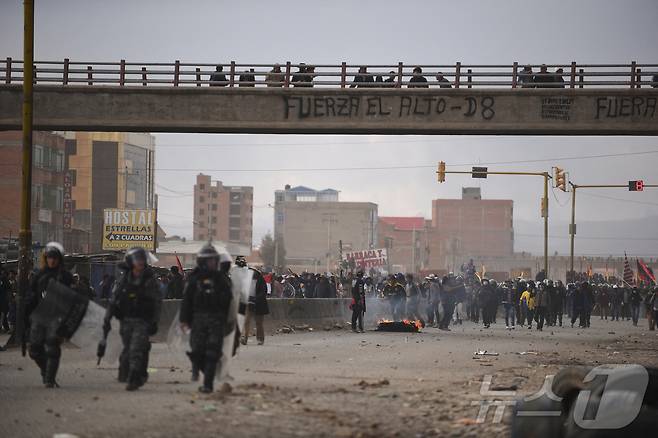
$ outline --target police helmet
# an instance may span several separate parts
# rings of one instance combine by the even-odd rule
[[[497,281],[492,279],[489,283],[490,283],[490,284],[493,288],[497,288],[498,284]]]
[[[65,254],[64,248],[60,243],[52,241],[46,244],[44,249],[44,253],[46,257],[59,258],[57,259],[63,260],[64,252]]]
[[[145,249],[141,247],[133,247],[126,252],[125,259],[126,264],[131,268],[134,266],[135,261],[140,260],[147,264],[149,259]]]

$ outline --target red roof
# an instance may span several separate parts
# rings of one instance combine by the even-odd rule
[[[379,220],[385,223],[393,226],[399,230],[420,230],[424,229],[425,223],[425,219],[422,217],[379,217]]]

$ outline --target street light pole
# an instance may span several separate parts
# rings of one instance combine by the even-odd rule
[[[23,79],[23,115],[22,138],[22,182],[19,242],[18,278],[16,342],[25,345],[24,339],[25,333],[25,298],[29,283],[28,276],[32,266],[32,258],[31,201],[32,167],[33,93],[34,63],[34,0],[24,0],[24,46]],[[25,349],[23,348],[22,354],[25,355]]]

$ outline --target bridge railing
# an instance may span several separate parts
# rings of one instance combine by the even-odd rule
[[[111,62],[82,62],[65,59],[61,61],[37,61],[34,65],[34,84],[126,86],[151,86],[200,87],[205,86],[240,87],[395,88],[633,88],[658,87],[658,64],[580,64],[573,62],[567,64],[531,65],[514,63],[510,65],[475,65],[458,63],[447,65],[420,65],[399,63],[394,65],[375,65],[321,64],[315,65],[287,62],[279,64],[248,64],[232,62],[225,64],[175,62],[171,63]],[[23,61],[7,58],[0,65],[0,83],[11,84],[21,84],[24,78]]]

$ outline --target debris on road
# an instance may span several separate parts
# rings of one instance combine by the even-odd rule
[[[390,384],[389,380],[384,378],[375,382],[370,383],[365,381],[366,380],[360,380],[362,381],[358,382],[357,386],[361,387],[361,389],[372,388],[376,388],[384,386],[388,386]]]
[[[499,356],[499,353],[494,352],[490,352],[486,350],[478,350],[473,353],[475,357],[476,356]]]

